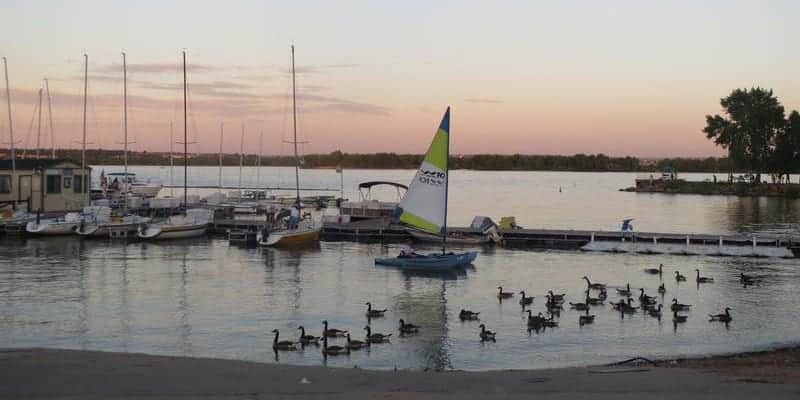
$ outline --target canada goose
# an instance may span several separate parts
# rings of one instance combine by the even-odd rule
[[[273,329],[272,333],[275,333],[273,344],[273,350],[297,350],[296,344],[294,342],[286,340],[282,341],[279,341],[279,329]]]
[[[351,340],[351,339],[349,332],[346,336],[347,340],[345,347],[350,350],[359,350],[365,347],[369,347],[369,341],[367,341]]]
[[[323,323],[324,327],[322,336],[327,337],[342,337],[344,336],[349,332],[345,330],[333,329],[334,328],[329,329],[328,326],[328,321],[324,319]]]
[[[502,286],[498,286],[497,288],[499,291],[497,296],[501,299],[514,297],[512,296],[515,294],[512,292],[504,292]]]
[[[552,290],[548,290],[548,294],[550,295],[550,299],[555,302],[563,302],[565,298],[565,294],[564,293],[560,294],[554,294]]]
[[[661,275],[663,272],[663,264],[660,264],[658,268],[646,268],[644,271],[649,274],[657,274]]]
[[[639,299],[641,303],[646,304],[652,304],[656,303],[656,299],[653,297],[646,295],[643,288],[640,288],[640,294]]]
[[[662,283],[658,288],[658,293],[662,294],[662,295],[666,293],[666,291],[665,284]]]
[[[403,319],[399,319],[399,329],[401,334],[408,333],[415,333],[419,331],[419,326],[417,326],[413,324],[407,324]]]
[[[727,323],[731,321],[732,317],[729,312],[731,308],[727,307],[724,309],[724,313],[720,314],[711,314],[709,315],[710,319],[710,321],[718,321]]]
[[[657,318],[660,320],[662,316],[662,304],[658,304],[657,308],[652,308],[648,310],[648,312],[651,317]]]
[[[613,309],[620,311],[626,304],[626,301],[621,299],[616,303],[612,302],[611,304]]]
[[[627,303],[622,304],[620,310],[623,313],[629,314],[636,313],[639,307],[632,306],[632,299],[628,298]]]
[[[545,327],[551,327],[549,328],[558,327],[558,321],[555,321],[555,315],[551,315],[551,317],[542,321],[542,325]]]
[[[530,327],[538,327],[542,325],[545,320],[544,316],[543,318],[541,311],[537,316],[532,316],[532,312],[531,310],[527,310],[528,315],[527,324]]]
[[[600,289],[600,294],[599,292],[598,298],[604,301],[607,299],[607,291],[605,287]]]
[[[595,315],[591,315],[589,314],[589,310],[587,309],[585,313],[585,315],[580,315],[579,318],[579,325],[582,325],[594,323]]]
[[[558,310],[563,308],[562,303],[563,302],[553,301],[549,294],[545,296],[548,299],[546,303],[546,306],[548,310]]]
[[[350,354],[350,349],[346,347],[340,346],[328,346],[328,337],[324,335],[323,339],[323,343],[322,354],[325,356],[336,356],[342,354]]]
[[[676,298],[673,298],[671,306],[671,310],[674,311],[686,311],[690,310],[691,305],[684,304],[680,304]]]
[[[679,282],[683,282],[687,280],[685,276],[680,273],[679,271],[675,271],[676,281]]]
[[[604,303],[604,299],[600,298],[601,297],[595,298],[590,297],[589,292],[587,289],[586,296],[586,303],[590,305],[600,305]]]
[[[494,342],[495,340],[496,333],[486,329],[485,325],[483,324],[482,324],[479,326],[481,329],[480,335],[481,341],[485,341],[490,340]]]
[[[519,292],[522,296],[519,302],[521,304],[520,305],[524,306],[529,305],[533,303],[534,297],[526,297],[525,292],[526,291],[521,291]]]
[[[366,341],[370,343],[384,343],[389,341],[389,339],[392,335],[391,333],[387,334],[376,333],[372,333],[370,326],[365,326],[366,334]]]
[[[619,295],[629,297],[633,294],[632,293],[629,282],[628,284],[627,282],[625,289],[621,289],[617,288],[616,291],[617,291]]]
[[[299,326],[298,328],[301,332],[300,336],[299,341],[302,345],[311,345],[309,344],[319,345],[319,343],[320,337],[317,337],[313,335],[306,335],[304,326]]]
[[[583,279],[586,280],[588,288],[591,289],[596,289],[598,290],[602,288],[606,287],[606,285],[601,283],[593,283],[587,278],[589,277],[584,276]]]
[[[462,309],[459,314],[459,316],[460,320],[464,321],[469,320],[478,320],[480,312],[475,312],[468,310]]]
[[[366,314],[367,317],[370,318],[383,317],[385,312],[388,310],[386,309],[380,310],[372,308],[372,304],[369,302],[365,303],[368,307]]]
[[[569,302],[571,308],[576,310],[581,311],[589,309],[589,305],[587,301],[587,303],[575,303]]]
[[[680,315],[679,316],[678,311],[673,311],[673,322],[676,323],[682,323],[687,321],[688,316],[684,315]]]
[[[700,274],[700,270],[698,269],[696,269],[696,282],[699,283],[710,283],[714,282],[714,279],[710,277],[701,277]]]

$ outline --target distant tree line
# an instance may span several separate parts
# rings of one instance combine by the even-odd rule
[[[635,157],[612,157],[602,154],[550,155],[520,155],[477,154],[475,155],[452,155],[450,161],[450,169],[540,171],[630,172],[650,172],[663,167],[670,167],[679,172],[696,172],[723,173],[732,169],[728,158],[675,158],[661,159],[655,162],[641,160]],[[301,156],[301,165],[305,168],[334,168],[340,165],[347,169],[417,169],[424,156],[419,154],[375,153],[368,154],[348,153],[336,151],[326,154],[310,154]],[[123,151],[87,149],[87,164],[94,165],[122,165],[124,161]],[[128,152],[128,161],[130,165],[169,165],[170,157],[168,153],[156,152]],[[193,166],[218,166],[220,161],[218,154],[201,153],[189,155],[189,164]],[[294,166],[295,160],[293,156],[263,156],[261,160],[261,166]],[[60,149],[56,151],[58,157],[80,160],[81,154],[80,150],[70,149]],[[238,166],[240,161],[239,154],[223,154],[223,166]],[[244,166],[253,166],[257,164],[257,155],[244,155]],[[183,154],[175,154],[173,160],[176,166],[183,166]],[[6,158],[8,150],[0,150]],[[733,168],[738,172],[746,171]]]
[[[800,114],[796,111],[791,111],[787,117],[784,107],[772,91],[757,87],[749,89],[736,89],[728,96],[720,100],[724,115],[706,115],[706,126],[703,130],[707,137],[728,151],[728,172],[745,171],[753,174],[753,183],[760,183],[762,173],[769,173],[776,182],[788,181],[789,174],[800,172]]]

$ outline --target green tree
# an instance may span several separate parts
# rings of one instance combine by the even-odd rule
[[[756,177],[755,182],[760,182],[760,174],[768,169],[775,138],[785,125],[784,108],[773,94],[773,91],[760,88],[735,89],[728,97],[721,99],[720,103],[725,111],[725,116],[715,115],[706,115],[706,126],[703,130],[709,139],[713,139],[716,144],[728,150],[729,157],[733,162],[733,166],[753,172]]]
[[[788,181],[791,173],[795,173],[800,172],[800,114],[796,111],[792,111],[786,121],[785,128],[775,137],[775,146],[771,162],[771,172],[781,178],[785,175]]]

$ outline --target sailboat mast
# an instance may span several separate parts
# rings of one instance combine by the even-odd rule
[[[174,152],[173,148],[174,142],[173,123],[174,122],[170,121],[170,141],[169,148],[170,156],[169,154],[170,168],[169,172],[170,184],[170,196],[174,196],[174,171],[173,173],[174,167]]]
[[[85,187],[89,184],[90,180],[85,176],[86,168],[86,137],[87,119],[88,73],[88,54],[84,54],[84,87],[82,133],[81,167],[81,179],[83,179],[81,188],[83,193],[85,193],[89,190]]]
[[[42,99],[43,90],[41,87],[38,92],[38,103],[37,136],[35,158],[38,159],[40,158],[41,136]]]
[[[297,124],[296,101],[295,67],[294,44],[291,48],[292,76],[292,86],[293,132],[294,141],[293,139],[295,161],[296,191],[296,201],[298,206],[300,203],[299,172],[299,159],[297,145]]]
[[[45,84],[47,100],[48,110],[49,126],[49,130],[51,143],[51,159],[55,159],[55,149],[54,132],[52,111],[51,98],[49,88],[49,82],[47,78],[44,79]]]
[[[223,162],[223,138],[224,122],[220,122],[220,131],[219,154],[219,162],[218,179],[218,183],[219,191],[222,192]]]
[[[12,177],[10,187],[11,192],[13,195],[14,180],[16,176],[16,163],[15,146],[13,132],[12,114],[11,105],[11,100],[9,83],[7,63],[7,58],[3,57],[5,79],[7,100],[8,119],[9,125],[9,137],[11,157]]]
[[[183,91],[184,113],[184,207],[188,209],[188,141],[187,96],[187,86],[186,63],[186,53],[185,49],[182,53],[183,67]]]
[[[256,187],[260,188],[260,177],[261,159],[263,155],[263,129],[260,130],[259,139],[259,148],[257,160],[256,165]]]
[[[444,255],[446,252],[447,224],[448,199],[449,183],[450,176],[449,175],[449,160],[450,132],[452,132],[452,128],[450,114],[450,106],[447,110],[448,120],[448,128],[446,144],[446,149],[445,166],[444,170],[446,178],[445,179],[445,193],[444,216],[444,221],[442,241],[442,254]]]
[[[126,53],[122,51],[123,65],[123,86],[124,120],[124,178],[123,207],[123,214],[127,212],[127,204],[128,198],[127,198],[129,182],[128,171],[128,125],[127,102],[127,76]]]
[[[240,153],[239,178],[238,182],[239,196],[240,200],[242,197],[242,182],[243,172],[244,150],[245,127],[244,122],[241,126],[241,130]]]

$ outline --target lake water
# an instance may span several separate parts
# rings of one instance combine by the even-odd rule
[[[450,369],[480,370],[514,368],[545,368],[606,363],[636,356],[665,357],[744,351],[800,342],[800,319],[793,318],[800,296],[797,290],[800,274],[797,260],[704,257],[483,249],[472,268],[453,276],[419,276],[373,265],[374,257],[397,254],[400,245],[323,242],[316,248],[297,250],[231,248],[225,240],[210,238],[163,243],[119,242],[65,238],[0,239],[0,347],[52,347],[227,358],[291,364],[373,368]],[[616,190],[631,185],[636,174],[452,171],[450,224],[466,226],[474,215],[516,216],[519,224],[529,227],[617,230],[622,217],[634,217],[637,230],[672,232],[746,233],[800,237],[797,223],[800,201],[783,199],[625,193]],[[585,286],[582,276],[617,287],[628,283],[655,296],[660,277],[643,273],[642,268],[665,264],[666,303],[674,297],[693,306],[686,323],[674,327],[668,314],[661,321],[639,314],[623,318],[608,305],[591,308],[597,319],[593,325],[578,326],[578,312],[565,308],[560,317],[560,328],[528,333],[517,297],[499,303],[496,286],[537,296],[531,310],[544,311],[544,295],[548,289],[567,293],[569,302],[583,301]],[[299,325],[318,335],[326,318],[334,328],[351,330],[354,338],[364,338],[366,300],[388,311],[385,318],[371,320],[373,332],[394,333],[392,341],[342,357],[323,358],[317,348],[273,354],[271,329],[280,329],[282,338],[296,338]],[[356,183],[375,179],[407,183],[415,171],[373,170],[344,171],[346,197],[357,198]],[[339,188],[339,176],[332,170],[301,171],[304,187]],[[457,316],[461,307],[480,312],[486,327],[498,332],[496,343],[480,343],[478,322],[460,322]],[[270,186],[292,186],[293,169],[262,168],[261,183]],[[191,168],[190,184],[217,184],[217,168]],[[418,335],[398,338],[397,321],[401,318],[423,327]],[[708,322],[707,314],[720,312],[728,305],[735,320],[729,325]],[[168,169],[155,167],[132,167],[140,176],[159,176],[167,183]],[[764,276],[761,285],[744,288],[737,281],[740,272]],[[717,282],[697,287],[692,280],[695,267]],[[225,185],[237,185],[239,168],[225,168]],[[677,285],[672,275],[678,269],[691,280]],[[256,183],[254,170],[245,170],[244,185]],[[392,199],[392,190],[377,193],[378,198]],[[612,287],[609,300],[619,298]],[[176,168],[175,182],[183,180]]]

